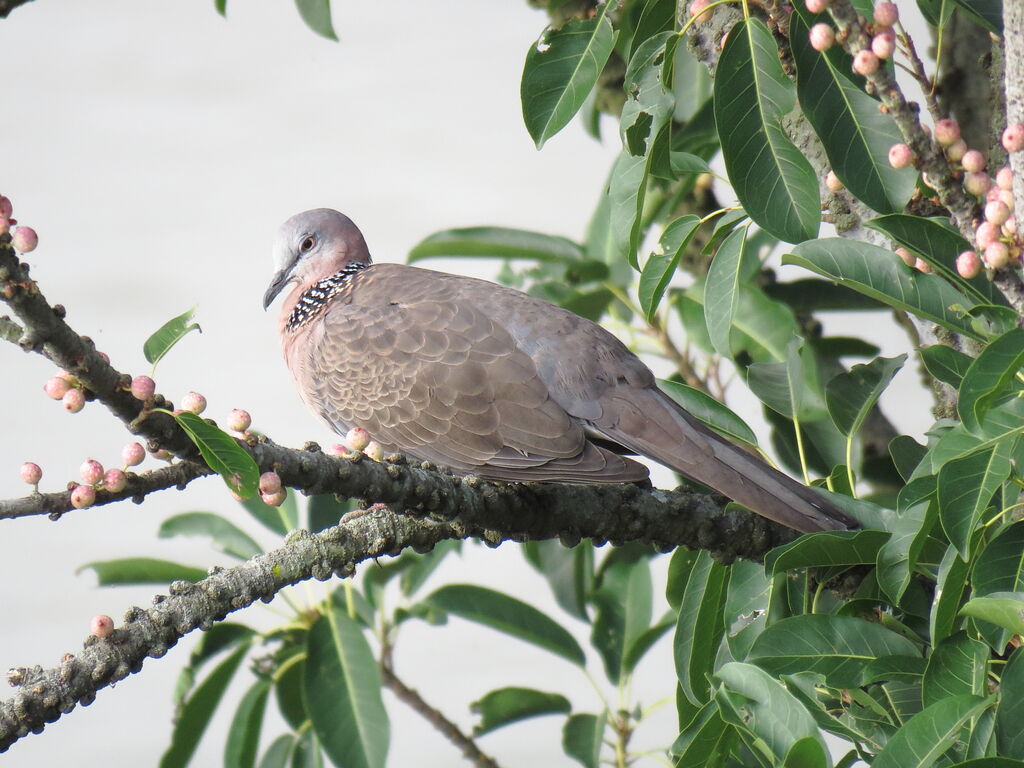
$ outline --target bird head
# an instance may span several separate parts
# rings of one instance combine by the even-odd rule
[[[321,208],[303,212],[291,217],[281,225],[276,237],[273,250],[276,273],[264,296],[264,309],[269,306],[286,285],[294,283],[304,288],[355,263],[367,265],[371,259],[363,236],[354,223],[346,216],[332,209]]]

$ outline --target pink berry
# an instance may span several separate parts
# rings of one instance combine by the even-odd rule
[[[84,483],[91,485],[98,483],[103,477],[104,473],[104,469],[101,463],[93,459],[87,459],[80,467],[80,475]]]
[[[961,160],[961,164],[964,169],[969,172],[983,171],[986,165],[984,157],[980,151],[976,150],[968,150],[963,156]]]
[[[1005,190],[999,189],[997,195],[996,199],[1002,202],[1012,213],[1015,209],[1015,205],[1013,192],[1009,190]]]
[[[114,623],[111,617],[104,615],[98,615],[93,617],[90,623],[90,633],[94,636],[100,638],[105,638],[112,634],[114,630]]]
[[[891,166],[898,169],[906,167],[910,165],[912,160],[912,152],[908,145],[901,143],[892,146],[889,151],[888,158]]]
[[[812,47],[818,51],[824,51],[830,48],[835,42],[835,33],[832,27],[826,23],[817,23],[811,27],[809,34],[809,40]]]
[[[872,51],[868,49],[862,49],[855,54],[853,62],[853,70],[858,74],[866,76],[873,74],[878,71],[880,65],[880,61],[877,55]]]
[[[0,216],[9,219],[13,216],[13,206],[9,198],[1,194],[0,195]]]
[[[871,51],[881,60],[887,60],[892,56],[895,50],[895,36],[890,29],[885,31],[889,34],[883,33],[876,34],[872,39],[871,44]]]
[[[280,506],[286,500],[287,492],[285,488],[282,488],[273,493],[261,493],[261,498],[266,505],[276,507]]]
[[[189,392],[182,398],[181,407],[184,411],[189,411],[196,414],[202,413],[207,406],[207,399],[202,395],[195,392]]]
[[[889,2],[881,2],[876,5],[874,9],[874,19],[875,23],[882,26],[891,27],[899,20],[899,13],[896,4]]]
[[[356,451],[363,451],[371,441],[368,431],[359,426],[351,428],[346,435],[346,443],[351,450]]]
[[[145,450],[141,444],[137,442],[130,442],[123,447],[122,454],[122,462],[127,467],[137,466],[142,463],[145,457]]]
[[[826,188],[833,192],[838,192],[845,187],[834,171],[830,170],[826,175],[825,180],[825,184]]]
[[[38,485],[42,476],[42,471],[38,464],[31,462],[26,462],[21,465],[20,472],[21,479],[26,483],[32,485]]]
[[[987,191],[985,195],[985,203],[1000,201],[1000,193],[1003,191],[996,187],[990,187]]]
[[[829,8],[829,0],[806,0],[805,5],[807,10],[811,13],[818,14],[823,13]]]
[[[71,387],[70,383],[65,379],[54,376],[47,380],[44,386],[44,390],[47,395],[54,400],[61,400]]]
[[[18,251],[24,253],[33,251],[38,246],[38,236],[32,228],[24,226],[18,226],[15,230],[12,236],[12,246]]]
[[[922,259],[919,258],[915,260],[914,268],[921,272],[926,274],[932,271],[932,266]]]
[[[988,221],[984,221],[976,227],[975,235],[975,239],[979,247],[983,249],[999,239],[999,232],[997,227]]]
[[[366,456],[378,462],[382,461],[384,456],[384,450],[382,446],[375,441],[370,441],[363,450]]]
[[[935,139],[940,146],[945,147],[949,147],[959,139],[961,135],[960,128],[956,120],[947,118],[937,121],[935,126],[934,135]]]
[[[173,460],[174,456],[169,450],[163,449],[159,449],[151,453],[155,459],[169,462]]]
[[[155,393],[155,383],[153,379],[145,375],[134,376],[131,385],[131,394],[137,399],[145,401],[153,397]]]
[[[690,15],[693,17],[698,17],[702,15],[709,4],[710,0],[693,0],[690,6]],[[704,19],[697,19],[701,22],[709,20],[710,15],[704,15]]]
[[[269,471],[262,474],[259,479],[259,489],[261,493],[268,494],[272,494],[281,490],[282,486],[282,482],[280,476],[275,472]]]
[[[226,424],[229,429],[238,432],[245,432],[251,426],[252,420],[250,415],[247,411],[239,409],[233,409],[229,414],[226,420]]]
[[[103,486],[108,491],[116,493],[122,491],[126,487],[127,479],[126,475],[121,469],[113,468],[106,471],[103,478]]]
[[[976,252],[969,250],[960,253],[956,260],[956,267],[959,274],[966,279],[971,279],[975,277],[980,273],[981,267],[981,262]]]
[[[916,264],[917,258],[910,251],[901,247],[896,249],[896,253],[907,266],[912,267]]]
[[[971,194],[980,197],[985,195],[990,190],[990,177],[983,171],[975,171],[966,174],[964,181],[964,188]]]
[[[1015,215],[1011,215],[1003,225],[1003,230],[1007,235],[1011,236],[1017,234],[1017,224],[1016,220]]]
[[[1004,131],[1002,135],[1002,143],[1007,152],[1012,152],[1019,151],[1024,148],[1024,125],[1017,123],[1008,126]]]
[[[81,509],[91,506],[95,503],[96,495],[95,489],[90,485],[78,485],[72,490],[70,500],[73,507]]]
[[[328,447],[324,452],[328,455],[338,457],[343,456],[349,452],[346,446],[342,444],[335,444]]]
[[[11,225],[10,220],[6,217],[0,216],[0,236],[8,233]]]
[[[984,212],[986,220],[996,226],[1000,226],[1006,222],[1010,215],[1009,208],[1002,202],[997,200],[986,204]]]
[[[1009,262],[1009,251],[1005,243],[997,241],[985,246],[984,255],[985,264],[994,269],[999,269],[1005,267]]]
[[[946,155],[949,160],[953,162],[961,162],[967,151],[967,146],[965,141],[961,137],[946,149]]]
[[[78,389],[69,389],[61,399],[64,409],[71,413],[78,413],[84,408],[85,402],[84,394]]]
[[[1012,190],[1013,186],[1013,173],[1010,167],[1003,167],[996,173],[996,183],[999,188],[1005,190]]]

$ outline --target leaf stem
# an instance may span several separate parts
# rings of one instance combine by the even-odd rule
[[[794,410],[792,419],[795,433],[795,437],[804,484],[809,486],[810,482],[805,453],[800,427],[799,418]]]

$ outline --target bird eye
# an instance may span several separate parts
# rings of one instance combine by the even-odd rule
[[[300,252],[304,253],[307,252],[313,248],[315,242],[313,236],[307,236],[302,242],[300,246]]]

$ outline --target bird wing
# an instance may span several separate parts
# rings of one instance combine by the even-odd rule
[[[589,442],[582,426],[553,398],[530,356],[520,348],[512,334],[492,318],[494,308],[459,291],[459,283],[435,272],[381,263],[352,278],[352,289],[338,296],[325,313],[319,332],[310,335],[299,378],[308,402],[339,433],[360,425],[387,450],[396,450],[461,471],[501,480],[626,481],[647,477],[646,467]]]

